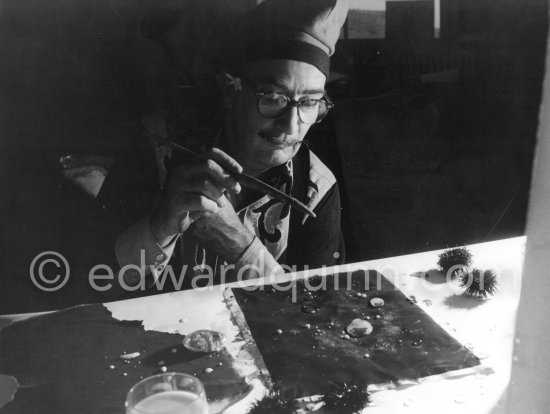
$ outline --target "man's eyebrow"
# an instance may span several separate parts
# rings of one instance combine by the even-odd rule
[[[279,82],[273,79],[265,79],[260,81],[256,84],[261,85],[271,85],[275,87],[283,90],[286,92],[288,92],[287,88]],[[303,91],[300,93],[304,95],[315,94],[321,94],[325,93],[325,89],[309,89],[307,90]]]

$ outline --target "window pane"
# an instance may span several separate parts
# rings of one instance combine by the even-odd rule
[[[383,39],[385,36],[385,20],[386,0],[351,0],[348,16],[348,39]]]
[[[382,39],[387,37],[388,30],[387,3],[391,3],[392,20],[395,27],[391,27],[392,31],[399,30],[398,26],[402,23],[402,14],[409,15],[408,20],[418,20],[416,25],[418,30],[424,34],[429,32],[431,37],[439,38],[440,34],[441,19],[440,0],[350,0],[350,9],[348,14],[347,27],[347,34],[349,39]],[[426,12],[433,14],[433,18],[429,16],[430,22],[426,21]],[[424,27],[424,23],[428,23],[429,26]],[[403,33],[406,37],[410,33]],[[403,29],[406,32],[407,28]]]

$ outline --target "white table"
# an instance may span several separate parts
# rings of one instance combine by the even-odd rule
[[[521,286],[521,276],[526,238],[521,237],[468,246],[474,257],[473,267],[495,270],[500,280],[499,291],[495,296],[483,301],[463,297],[456,281],[444,282],[441,275],[427,271],[435,269],[440,251],[435,251],[356,263],[324,269],[320,273],[327,274],[365,269],[377,270],[391,281],[407,296],[414,295],[418,305],[448,332],[482,359],[482,365],[469,375],[462,376],[451,373],[423,380],[411,387],[381,390],[372,387],[372,401],[368,408],[368,414],[387,413],[463,413],[480,414],[503,411],[511,371],[515,321]],[[223,290],[236,284],[230,284],[197,291],[184,291],[104,304],[115,318],[122,320],[142,320],[146,330],[186,334],[198,329],[213,329],[227,334],[230,353],[234,356],[237,370],[243,375],[249,376],[258,370],[251,355],[243,349],[244,341],[238,339],[239,330],[231,321],[231,316],[223,298]],[[255,398],[260,398],[265,389],[259,380],[254,380],[254,389],[248,398],[229,408],[224,413],[243,413]],[[9,315],[0,318],[0,329],[13,321],[26,318],[32,315]],[[284,279],[289,280],[307,277],[320,272],[312,271],[284,275]],[[247,282],[248,284],[269,283],[261,279]]]

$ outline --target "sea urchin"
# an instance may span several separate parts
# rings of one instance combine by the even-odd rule
[[[443,273],[447,276],[451,271],[451,277],[455,277],[467,272],[468,267],[472,264],[472,255],[465,246],[458,248],[448,249],[439,255],[438,265]]]
[[[471,296],[484,297],[486,298],[488,294],[493,295],[496,293],[498,284],[496,273],[492,270],[487,270],[483,271],[478,269],[474,269],[470,272],[464,273],[460,278],[460,286],[466,288],[464,294]]]

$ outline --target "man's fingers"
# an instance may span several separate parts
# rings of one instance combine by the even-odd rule
[[[222,190],[226,188],[237,194],[240,190],[240,184],[213,159],[208,158],[206,159],[199,160],[189,165],[179,167],[174,171],[173,180],[174,183],[178,183],[180,187],[188,187],[198,179],[210,178],[215,185]]]
[[[211,150],[201,155],[204,157],[212,159],[215,161],[227,171],[232,172],[242,173],[243,169],[241,165],[233,158],[220,149],[218,148],[212,148]]]
[[[217,213],[219,209],[218,204],[210,198],[198,193],[192,193],[184,192],[179,194],[178,199],[179,200],[175,200],[178,207],[181,211],[198,212],[204,212]]]
[[[197,179],[192,181],[186,185],[183,189],[184,192],[189,193],[195,193],[200,194],[209,198],[213,201],[216,202],[219,207],[222,207],[221,200],[223,196],[223,188],[212,183],[210,179],[205,178],[203,179]]]

